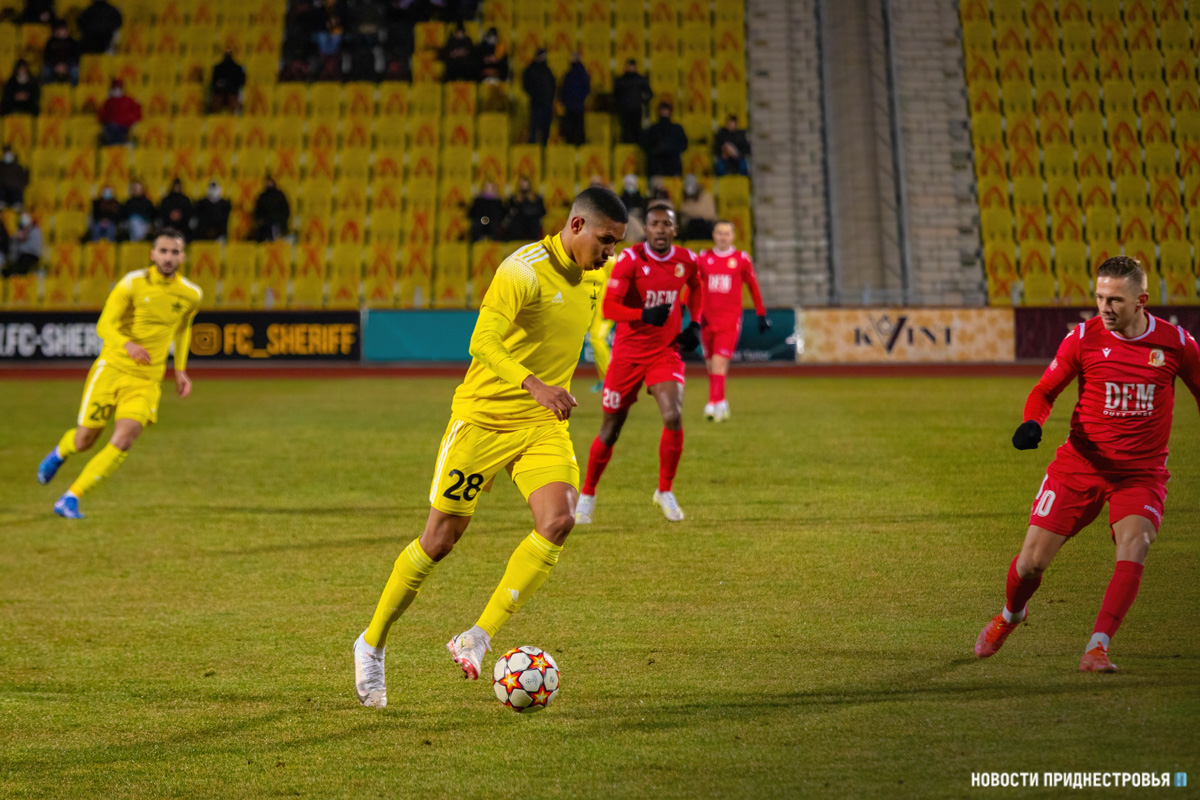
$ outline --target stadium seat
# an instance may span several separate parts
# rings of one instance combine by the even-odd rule
[[[433,308],[462,308],[466,306],[468,267],[468,252],[466,243],[444,243],[437,246],[435,253],[435,279],[433,289]]]
[[[218,285],[221,275],[222,254],[220,242],[193,242],[188,245],[187,254],[186,277],[200,287],[204,294],[201,303],[201,308],[214,308],[218,303]]]
[[[1088,272],[1087,248],[1082,242],[1074,241],[1055,242],[1055,271],[1057,279],[1058,295],[1059,302],[1065,305],[1089,305],[1093,300]]]
[[[364,301],[368,308],[393,308],[396,300],[397,260],[399,248],[399,239],[393,238],[374,237],[365,252],[365,279],[363,289]]]
[[[363,259],[363,248],[361,243],[341,243],[333,246],[329,272],[329,293],[328,308],[358,308],[360,304],[360,287],[363,275],[362,265]]]
[[[479,307],[485,294],[493,279],[496,271],[504,257],[504,246],[497,242],[480,241],[471,245],[469,254],[470,274],[470,282],[468,287],[470,306],[474,308]]]
[[[407,242],[402,248],[399,269],[399,288],[397,296],[397,306],[401,308],[428,308],[432,299],[433,252],[432,245],[415,245]]]
[[[326,257],[327,245],[323,242],[302,242],[297,246],[294,278],[293,282],[292,301],[288,307],[297,309],[318,308],[324,306],[325,294],[325,284],[328,271]]]
[[[1166,287],[1165,301],[1170,305],[1194,305],[1200,302],[1197,295],[1197,284],[1196,263],[1192,253],[1192,243],[1187,241],[1167,241],[1161,243],[1161,271]]]

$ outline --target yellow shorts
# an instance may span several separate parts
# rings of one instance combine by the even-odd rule
[[[493,479],[501,468],[505,469],[526,499],[536,490],[551,483],[564,482],[578,489],[579,469],[565,421],[513,431],[498,431],[480,427],[461,420],[452,419],[443,438],[431,487],[430,504],[444,513],[462,516],[473,515],[480,492],[490,490]]]
[[[110,419],[132,419],[145,426],[157,422],[157,410],[161,395],[161,382],[132,376],[109,365],[102,359],[98,359],[93,365],[88,374],[77,420],[78,425],[91,428],[104,428]]]

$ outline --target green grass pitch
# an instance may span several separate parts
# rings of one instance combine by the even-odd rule
[[[670,525],[652,505],[660,425],[649,397],[638,402],[599,491],[596,525],[577,528],[548,584],[499,635],[496,647],[538,644],[560,661],[564,686],[554,705],[541,715],[518,716],[496,703],[488,681],[465,682],[442,648],[447,638],[473,623],[531,521],[517,491],[502,474],[455,552],[440,565],[391,637],[388,654],[389,709],[363,710],[354,699],[351,642],[365,626],[393,561],[424,524],[430,478],[454,380],[210,381],[197,369],[194,397],[180,403],[166,387],[160,424],[145,435],[116,477],[85,498],[79,524],[52,517],[51,504],[83,466],[76,457],[49,488],[35,484],[36,464],[74,418],[82,381],[0,382],[0,798],[384,797],[962,797],[976,771],[1188,771],[1200,782],[1200,580],[1200,422],[1194,402],[1180,384],[1165,527],[1150,556],[1140,596],[1112,646],[1117,675],[1075,673],[1111,570],[1113,550],[1102,521],[1064,549],[1032,604],[1031,618],[996,657],[980,663],[971,654],[976,633],[1002,605],[1005,572],[1026,528],[1028,509],[1056,444],[1064,439],[1074,389],[1062,396],[1040,450],[1019,454],[1008,442],[1033,379],[731,379],[729,424],[704,423],[702,379],[688,387],[685,451],[676,490],[688,519]],[[572,431],[581,462],[599,425],[599,399],[580,384]]]

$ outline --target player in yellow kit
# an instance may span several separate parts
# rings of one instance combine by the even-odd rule
[[[534,595],[553,567],[573,526],[579,472],[566,422],[576,402],[569,388],[595,308],[593,294],[584,273],[602,268],[624,235],[628,215],[618,196],[604,188],[588,188],[575,199],[562,232],[519,249],[502,262],[484,298],[470,344],[471,364],[452,401],[451,418],[438,453],[429,498],[432,507],[424,531],[399,556],[368,627],[354,644],[356,692],[362,705],[386,707],[384,652],[389,629],[411,603],[437,562],[448,555],[467,527],[481,493],[489,490],[495,475],[504,468],[529,503],[535,528],[517,547],[498,586],[474,627],[452,638],[446,647],[469,679],[478,679],[483,659],[497,630]]]
[[[76,426],[66,432],[38,468],[38,482],[46,485],[70,455],[89,450],[111,419],[115,418],[114,431],[107,445],[89,461],[78,478],[54,505],[55,513],[68,519],[82,519],[78,498],[117,470],[146,426],[155,423],[169,348],[174,341],[175,382],[178,395],[186,398],[192,389],[186,370],[192,323],[202,297],[201,289],[177,273],[185,258],[183,234],[167,228],[155,237],[151,254],[152,267],[127,273],[114,287],[97,322],[97,333],[105,345],[87,377]]]

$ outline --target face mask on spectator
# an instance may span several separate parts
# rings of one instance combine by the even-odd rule
[[[210,184],[207,194],[208,199],[215,202],[221,198],[221,190],[219,186],[215,184]]]
[[[102,190],[102,198],[106,200],[111,200],[113,197],[113,190],[105,188],[107,189]]]
[[[23,213],[20,217],[20,225],[22,228],[31,226],[32,222],[32,218],[28,213]]]
[[[13,163],[15,160],[15,155],[10,152],[6,152],[3,157],[4,163]]]

